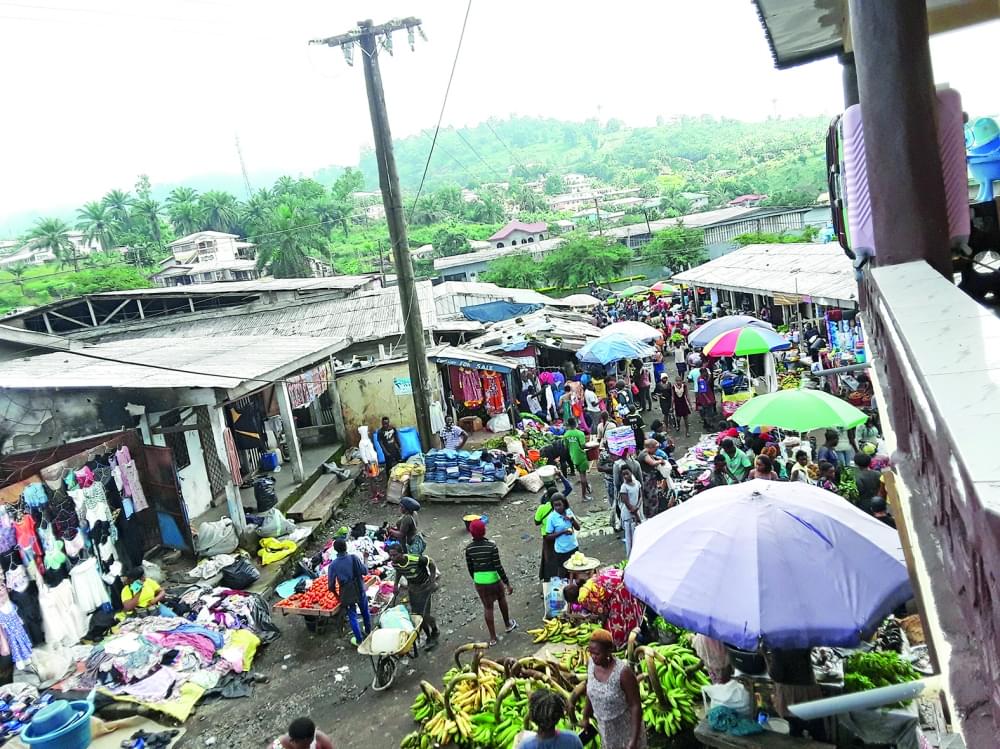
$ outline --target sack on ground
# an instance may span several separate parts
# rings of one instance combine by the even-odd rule
[[[507,432],[511,430],[511,425],[509,416],[505,413],[494,415],[487,423],[487,429],[494,433],[503,432]]]
[[[542,491],[544,484],[543,480],[536,470],[518,478],[519,485],[526,491],[536,493]]]
[[[198,536],[196,540],[196,552],[202,557],[210,557],[225,553],[231,553],[235,551],[239,544],[237,535],[231,519],[223,518],[218,521],[203,522],[198,529]]]

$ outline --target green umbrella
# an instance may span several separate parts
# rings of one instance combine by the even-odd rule
[[[638,295],[648,295],[650,290],[649,287],[638,285],[633,285],[617,293],[617,296],[622,297],[628,297]]]
[[[868,420],[865,413],[843,400],[823,391],[801,389],[780,391],[752,398],[734,412],[732,418],[736,423],[746,426],[769,426],[793,431],[804,432],[825,428],[853,428]]]

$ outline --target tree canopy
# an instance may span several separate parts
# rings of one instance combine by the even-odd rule
[[[701,264],[707,259],[704,249],[704,236],[702,230],[679,226],[664,229],[654,233],[649,243],[642,247],[642,256],[647,259],[654,260],[676,272]]]

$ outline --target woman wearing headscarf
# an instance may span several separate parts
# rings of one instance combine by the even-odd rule
[[[596,718],[602,749],[646,749],[646,734],[642,716],[642,708],[636,676],[626,662],[615,657],[612,634],[605,629],[597,629],[592,633],[588,650],[589,655],[588,674],[586,691],[587,699],[581,724],[585,728]]]
[[[616,650],[624,647],[632,630],[641,624],[644,614],[644,604],[633,596],[624,585],[623,570],[616,567],[606,567],[581,584],[574,582],[567,584],[563,589],[564,598],[568,603],[578,605],[590,613],[601,617],[603,627],[610,631]]]
[[[410,497],[403,497],[400,502],[400,515],[394,527],[387,529],[388,535],[399,542],[404,553],[424,554],[426,548],[426,543],[422,535],[418,531],[418,520],[417,515],[421,505],[414,499]]]

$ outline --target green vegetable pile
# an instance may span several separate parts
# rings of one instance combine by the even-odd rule
[[[856,505],[859,500],[859,491],[852,471],[848,468],[842,471],[838,487],[838,491],[841,496]]]
[[[892,685],[905,683],[919,679],[921,675],[895,652],[869,652],[867,653],[857,653],[849,657],[844,664],[844,687],[846,692],[858,692]]]

